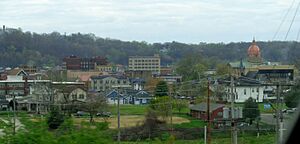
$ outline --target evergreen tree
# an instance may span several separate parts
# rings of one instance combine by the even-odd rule
[[[49,128],[52,129],[57,129],[64,121],[64,117],[59,111],[57,108],[52,108],[51,113],[50,111],[50,116],[48,118],[47,123]]]
[[[155,96],[160,97],[164,96],[168,96],[169,91],[167,83],[164,81],[160,81],[156,86],[155,92]]]
[[[250,124],[252,124],[252,121],[258,118],[259,118],[260,114],[259,107],[258,108],[258,103],[256,103],[255,99],[254,99],[251,97],[245,101],[243,111],[243,117],[250,120]]]

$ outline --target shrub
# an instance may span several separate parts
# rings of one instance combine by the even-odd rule
[[[64,116],[59,112],[57,108],[53,108],[50,113],[50,117],[49,115],[47,122],[49,128],[52,129],[57,129],[64,121]]]

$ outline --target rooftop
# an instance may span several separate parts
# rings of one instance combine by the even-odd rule
[[[205,102],[198,104],[190,106],[191,111],[192,110],[199,111],[205,111],[206,113],[207,109],[207,103],[203,103]],[[211,112],[219,108],[225,107],[225,106],[224,104],[210,103],[210,107],[208,108],[210,108],[210,112]]]

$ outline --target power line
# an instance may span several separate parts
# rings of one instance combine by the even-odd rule
[[[288,35],[293,24],[296,16],[299,8],[300,6],[300,1],[298,4],[295,12],[290,25],[285,37],[285,41],[287,39]]]
[[[299,37],[300,39],[300,27],[297,34],[297,36],[296,41],[300,40]]]
[[[294,4],[295,0],[293,0],[293,1],[288,10],[284,16],[277,30],[276,31],[276,32],[273,37],[272,39],[273,41],[276,37],[278,33],[282,26],[282,25],[286,19],[286,18]]]

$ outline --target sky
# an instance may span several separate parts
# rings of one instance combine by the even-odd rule
[[[188,43],[211,42],[229,42],[252,41],[253,37],[259,41],[268,41],[272,39],[292,2],[295,1],[293,6],[290,12],[282,26],[275,40],[283,40],[287,32],[298,3],[300,0],[21,0],[0,0],[0,25],[4,25],[11,28],[20,28],[24,31],[29,31],[39,33],[50,33],[54,31],[67,34],[76,33],[92,33],[99,37],[117,39],[128,41],[145,41],[150,43],[159,42],[167,42],[174,41]],[[287,39],[288,40],[296,40],[298,32],[300,29],[300,10],[299,10]]]

